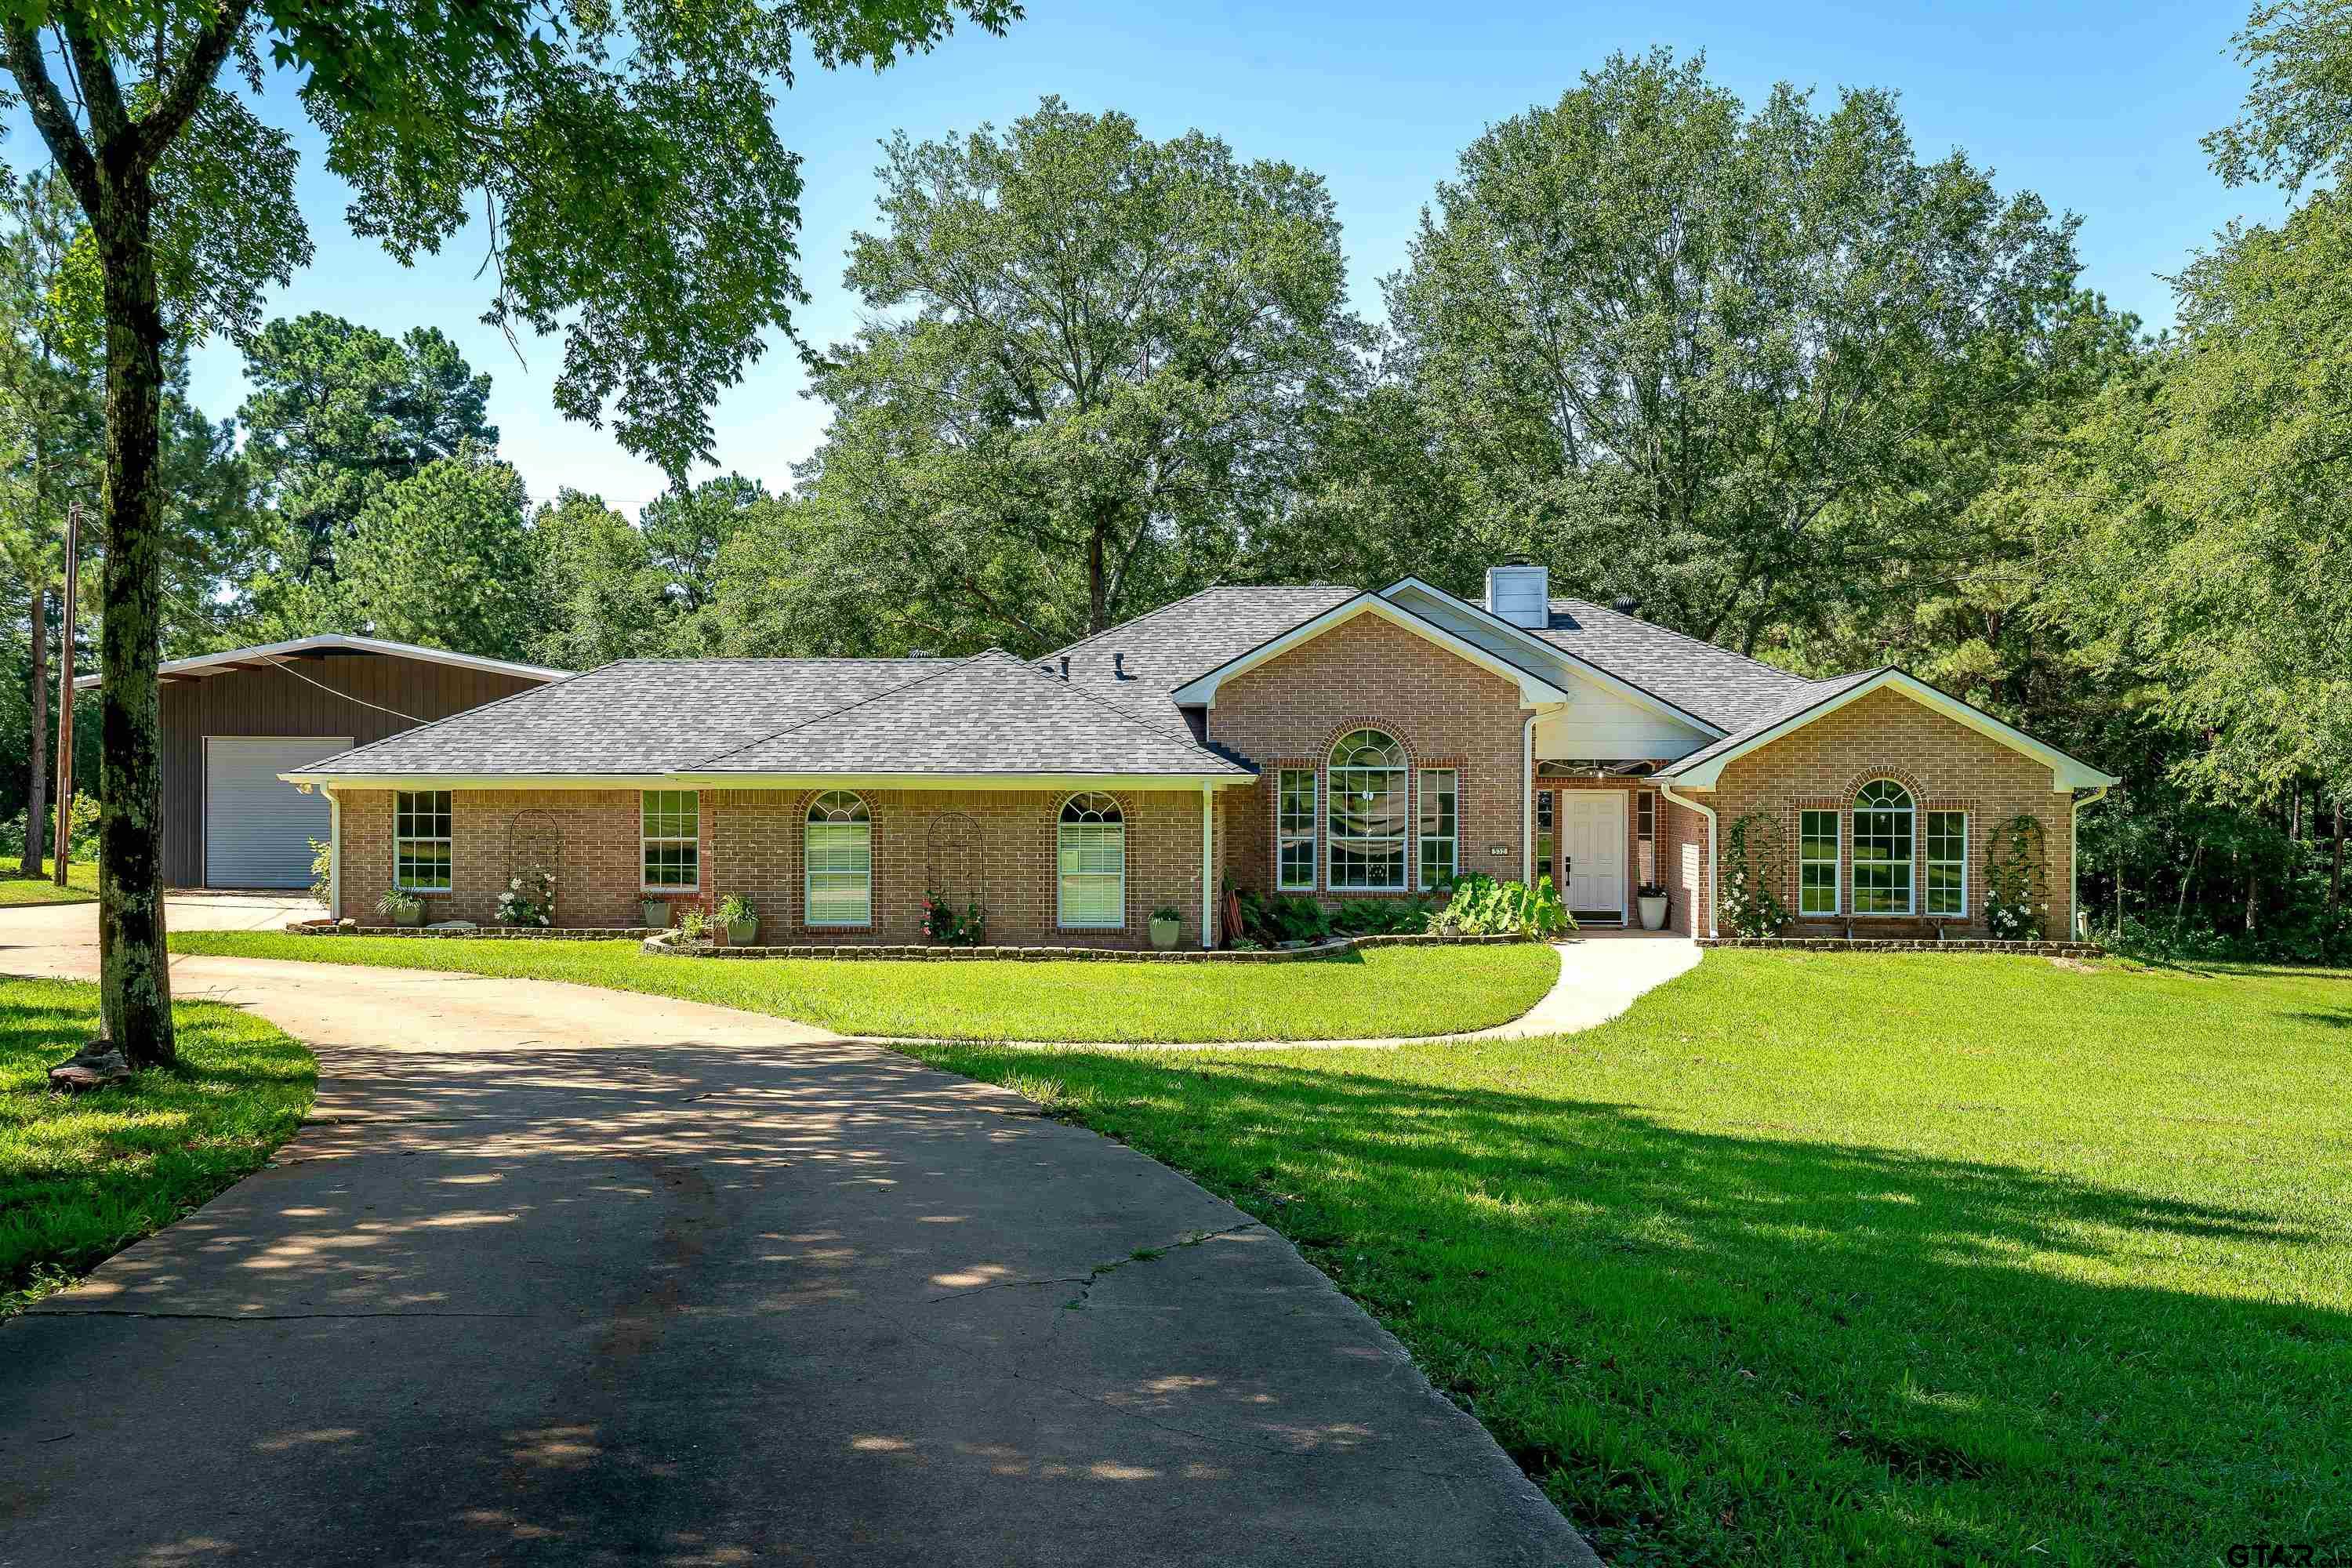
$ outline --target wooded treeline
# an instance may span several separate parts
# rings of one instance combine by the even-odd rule
[[[2082,286],[2074,221],[1958,153],[1923,162],[1888,91],[1780,89],[1747,105],[1666,51],[1608,59],[1558,101],[1496,123],[1433,195],[1377,321],[1350,311],[1339,223],[1318,176],[1196,132],[1154,142],[1120,113],[1082,114],[1050,98],[1010,127],[887,147],[874,225],[852,242],[845,276],[868,325],[806,359],[831,425],[785,492],[732,475],[676,490],[629,518],[589,494],[530,498],[486,418],[490,381],[430,327],[394,337],[325,315],[272,321],[245,336],[252,393],[229,421],[188,407],[181,366],[166,396],[167,656],[339,629],[582,668],[619,657],[1043,651],[1214,583],[1387,582],[1409,572],[1474,596],[1485,565],[1517,553],[1548,563],[1556,594],[1637,596],[1654,620],[1811,675],[1892,663],[2124,774],[2126,786],[2083,817],[2087,893],[2101,928],[2158,949],[2352,958],[2342,891],[2343,791],[2352,791],[2352,577],[2342,567],[2352,429],[2352,226],[2339,191],[2352,123],[2352,10],[2332,5],[2258,11],[2235,44],[2256,75],[2243,117],[2208,141],[2225,179],[2284,184],[2296,201],[2281,225],[2233,228],[2180,267],[2178,321],[2152,331]],[[33,626],[54,637],[63,508],[96,492],[100,369],[69,200],[37,176],[13,191],[0,288],[0,517],[16,580],[16,666],[0,716],[0,816],[25,800]],[[84,666],[101,609],[83,605]]]

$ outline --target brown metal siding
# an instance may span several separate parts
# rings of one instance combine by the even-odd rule
[[[161,687],[166,880],[174,887],[204,885],[205,736],[349,735],[360,745],[541,685],[541,681],[377,653],[331,652],[292,661],[299,677],[284,668],[234,669],[192,680],[169,681]]]

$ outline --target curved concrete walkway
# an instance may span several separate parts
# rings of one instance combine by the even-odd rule
[[[173,963],[177,994],[250,1007],[313,1044],[322,1067],[316,1114],[269,1167],[0,1330],[0,1563],[1591,1563],[1586,1546],[1475,1422],[1435,1394],[1393,1341],[1272,1231],[1125,1146],[1042,1118],[1019,1096],[772,1017],[592,988],[440,973],[189,957]],[[0,912],[0,972],[86,977],[96,972],[89,907]]]

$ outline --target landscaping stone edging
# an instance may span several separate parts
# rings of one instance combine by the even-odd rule
[[[1970,939],[1770,937],[1698,938],[1697,945],[1703,949],[1719,948],[1816,952],[1989,953],[2051,957],[2092,958],[2105,955],[2105,949],[2097,942]]]
[[[773,946],[722,947],[710,944],[681,945],[679,932],[672,929],[646,937],[642,945],[648,953],[688,959],[802,959],[993,962],[1078,961],[1139,963],[1286,963],[1328,957],[1358,948],[1396,945],[1444,946],[1514,943],[1538,940],[1520,933],[1469,935],[1389,933],[1338,938],[1299,949],[1217,950],[1127,950],[1069,947],[954,946],[889,944],[795,944]]]
[[[332,920],[320,919],[290,922],[284,928],[289,934],[319,937],[353,936],[436,940],[509,940],[512,941],[584,940],[642,941],[651,927],[601,928],[537,928],[478,927],[471,930],[449,931],[405,927],[341,927]]]

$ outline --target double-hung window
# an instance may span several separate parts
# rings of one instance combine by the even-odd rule
[[[872,924],[871,879],[871,822],[868,805],[857,795],[843,790],[821,794],[810,806],[804,825],[805,909],[809,926],[866,927]]]
[[[415,892],[448,892],[451,889],[451,796],[448,791],[397,792],[395,797],[394,883],[398,889]]]
[[[1805,916],[1835,915],[1839,910],[1841,813],[1834,809],[1808,810],[1800,812],[1799,913]]]
[[[692,891],[698,888],[698,796],[694,791],[646,791],[641,793],[641,844],[642,889],[648,892]]]
[[[1879,780],[1864,785],[1855,798],[1853,826],[1853,912],[1859,915],[1911,914],[1915,907],[1914,866],[1915,806],[1910,793],[1891,780]]]
[[[1407,770],[1403,750],[1392,737],[1375,730],[1360,730],[1345,736],[1332,751],[1328,770],[1329,887],[1336,891],[1405,890],[1406,887]]]
[[[1317,860],[1316,833],[1318,784],[1316,771],[1311,768],[1286,768],[1279,771],[1277,813],[1277,888],[1283,890],[1312,890],[1316,886]]]
[[[1092,793],[1075,795],[1064,803],[1057,826],[1058,922],[1064,928],[1119,928],[1125,924],[1125,847],[1123,814],[1117,799],[1106,794]]]
[[[1967,914],[1967,813],[1959,811],[1929,811],[1925,815],[1927,913],[1931,916],[1963,917]]]
[[[1430,891],[1453,881],[1458,871],[1458,783],[1455,769],[1424,769],[1420,772],[1419,849],[1420,888]]]

